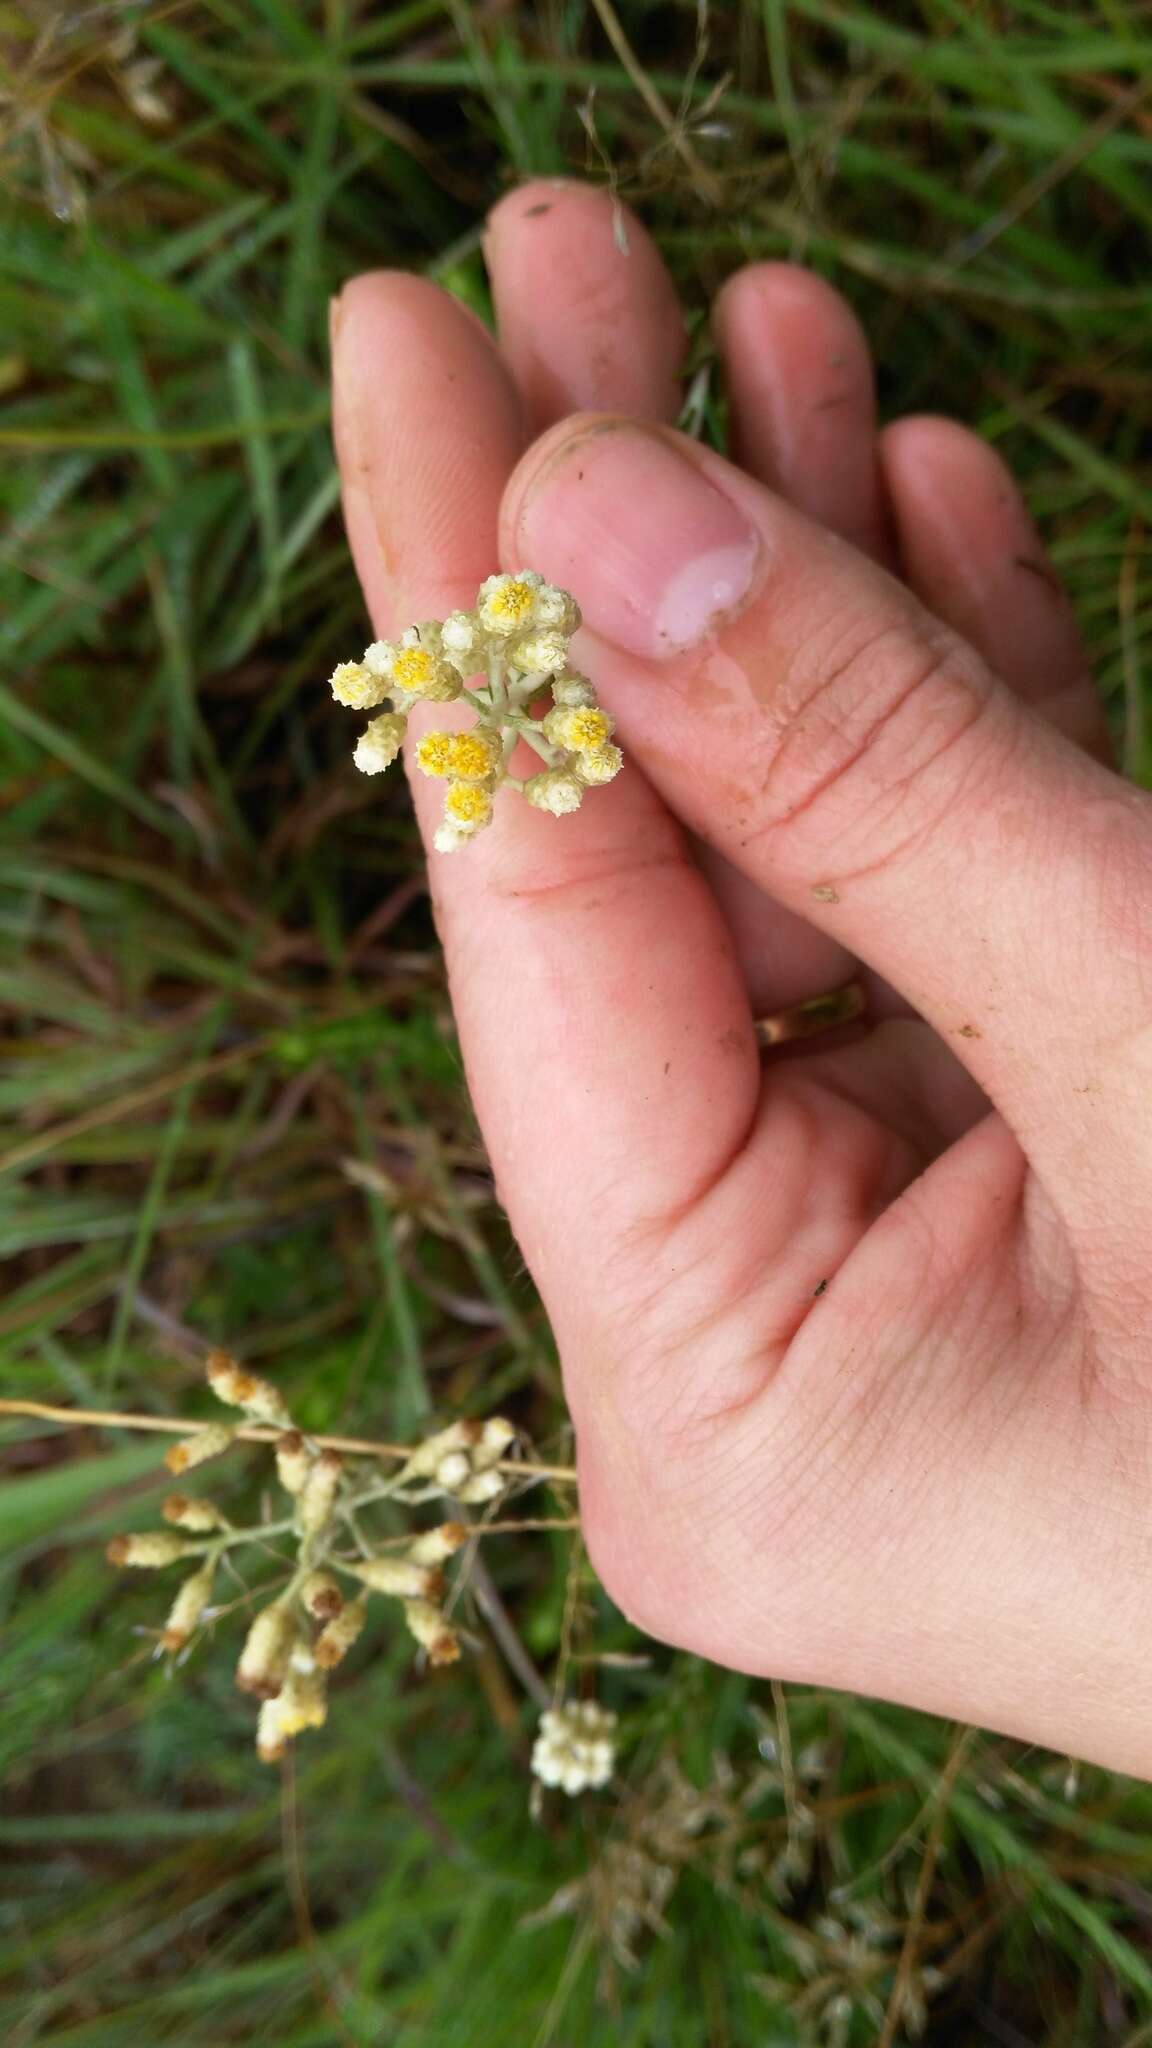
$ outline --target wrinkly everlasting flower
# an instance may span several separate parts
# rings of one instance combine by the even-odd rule
[[[530,570],[492,575],[481,585],[474,608],[409,627],[395,640],[370,644],[360,661],[340,664],[330,680],[334,697],[351,708],[373,708],[389,700],[392,708],[371,721],[355,747],[355,764],[368,775],[383,772],[401,752],[409,713],[421,702],[466,701],[478,715],[474,724],[462,730],[428,729],[417,740],[413,758],[424,774],[447,781],[442,819],[432,838],[437,852],[456,852],[468,844],[493,821],[495,793],[504,788],[522,795],[532,807],[560,817],[578,809],[589,789],[611,781],[623,763],[619,748],[612,744],[613,720],[599,706],[592,681],[570,667],[570,639],[582,621],[575,599]],[[543,765],[527,777],[511,773],[511,762],[521,742],[535,752]],[[552,704],[539,715],[534,707],[549,686]]]
[[[546,1785],[557,1787],[571,1796],[607,1784],[615,1768],[617,1715],[592,1701],[570,1703],[543,1712],[531,1759],[532,1772]]]

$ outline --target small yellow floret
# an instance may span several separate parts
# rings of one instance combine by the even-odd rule
[[[599,708],[574,708],[568,714],[565,727],[566,744],[576,752],[594,752],[603,747],[610,738],[612,730],[612,720]]]
[[[488,791],[481,785],[455,780],[449,786],[445,800],[445,817],[450,823],[470,829],[478,829],[488,824],[492,815],[492,800]]]
[[[340,703],[354,709],[372,708],[384,700],[388,686],[361,662],[347,662],[339,665],[332,674],[330,684],[333,696]]]
[[[420,741],[416,750],[416,760],[422,771],[429,776],[444,776],[450,772],[455,736],[446,732],[435,730],[427,733]]]
[[[487,600],[486,609],[493,618],[519,623],[532,612],[536,592],[527,582],[512,578],[491,592]]]
[[[501,744],[497,734],[476,730],[453,735],[449,745],[448,764],[452,775],[466,781],[483,780],[491,776],[498,765],[502,754]]]
[[[396,656],[393,666],[393,679],[396,686],[413,694],[419,694],[435,681],[436,667],[434,657],[425,649],[415,647],[405,649]]]

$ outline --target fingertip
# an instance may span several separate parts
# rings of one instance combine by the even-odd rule
[[[378,628],[382,631],[397,607],[427,605],[444,580],[438,564],[454,564],[453,580],[476,586],[493,567],[499,494],[525,440],[520,402],[507,369],[483,324],[440,286],[406,272],[382,270],[361,274],[347,283],[333,310],[334,433],[344,488],[346,518],[362,583]]]
[[[730,391],[733,450],[752,472],[810,516],[881,561],[888,557],[890,537],[875,443],[875,398],[871,352],[858,318],[841,294],[822,277],[793,263],[767,262],[747,266],[728,279],[717,300],[714,325]]]
[[[927,414],[906,417],[884,428],[879,449],[903,572],[923,603],[971,642],[1012,688],[1093,753],[1107,759],[1108,741],[1100,704],[1087,678],[1086,659],[1074,614],[1012,473],[997,450],[977,434],[946,416]]]
[[[654,242],[637,216],[611,193],[576,180],[533,180],[500,199],[487,219],[484,243],[502,347],[522,393],[530,422],[537,432],[571,411],[613,407],[642,418],[675,419],[680,400],[679,371],[686,343],[685,325],[672,282]]]

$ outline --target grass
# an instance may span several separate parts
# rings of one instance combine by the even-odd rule
[[[485,310],[477,222],[509,181],[539,171],[610,177],[653,223],[696,321],[695,364],[707,364],[707,297],[736,262],[765,253],[809,260],[849,292],[876,338],[884,412],[944,408],[974,421],[1015,462],[1077,603],[1130,773],[1152,780],[1146,665],[1152,619],[1148,233],[1152,220],[1152,19],[1142,2],[748,0],[712,9],[704,48],[694,6],[559,0],[541,9],[402,0],[388,9],[252,0],[20,8],[0,0],[4,187],[0,216],[0,705],[4,751],[0,1216],[4,1391],[58,1404],[201,1413],[196,1361],[217,1340],[274,1369],[312,1428],[405,1437],[431,1412],[511,1410],[547,1458],[569,1450],[551,1339],[497,1208],[469,1110],[404,796],[358,783],[318,682],[363,624],[339,522],[327,423],[325,301],[349,274],[382,261],[418,268]],[[530,1706],[483,1613],[470,1615],[479,1650],[453,1673],[416,1678],[403,1647],[379,1633],[359,1648],[330,1722],[282,1781],[256,1764],[222,1629],[172,1680],[148,1656],[156,1589],[111,1580],[98,1539],[146,1517],[158,1482],[155,1443],[127,1433],[17,1421],[2,1427],[0,2029],[14,2048],[373,2044],[412,2048],[746,2048],[896,2043],[923,2022],[933,2043],[1134,2047],[1152,2041],[1152,1791],[895,1708],[742,1681],[633,1638],[561,1532],[491,1541],[498,1596],[536,1668],[600,1657],[597,1688],[626,1718],[622,1794],[527,1818]]]

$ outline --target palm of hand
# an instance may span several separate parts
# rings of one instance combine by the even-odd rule
[[[624,530],[615,554],[599,538],[623,475],[636,477],[635,521],[673,502],[681,470],[655,435],[580,440],[562,424],[508,478],[532,428],[588,407],[659,421],[673,417],[681,324],[658,258],[634,221],[624,259],[603,197],[567,186],[529,188],[498,209],[489,247],[507,369],[460,309],[413,279],[367,279],[346,297],[336,337],[338,418],[350,535],[378,630],[466,602],[502,547],[574,589],[595,625],[587,656],[636,768],[572,820],[511,816],[432,877],[473,1093],[514,1227],[553,1317],[578,1434],[584,1526],[610,1592],[649,1630],[741,1668],[872,1690],[1141,1767],[1149,1686],[1133,1684],[1133,1646],[1148,1615],[1138,1506],[1150,1447],[1134,1359],[1149,1292],[1132,1217],[1149,1193],[1149,1144],[1134,1137],[1152,948],[1123,886],[1152,845],[1144,800],[1103,773],[1101,724],[1072,623],[1007,475],[984,445],[946,422],[906,422],[876,439],[866,347],[845,307],[819,281],[782,266],[745,273],[723,296],[718,321],[745,475],[690,451],[764,545],[745,607],[682,651],[644,645],[646,539]],[[835,985],[854,970],[847,941],[870,962],[871,1026],[758,1065],[751,1016]],[[1004,689],[914,599],[985,657]],[[1094,917],[1101,956],[1124,963],[1098,988]],[[1049,902],[1068,936],[1044,930]]]

